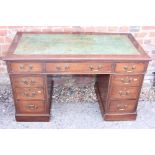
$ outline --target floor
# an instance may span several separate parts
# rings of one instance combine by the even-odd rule
[[[53,102],[51,112],[52,114],[50,122],[16,122],[14,116],[15,111],[13,103],[11,91],[10,86],[1,86],[0,97],[0,128],[5,129],[33,129],[31,128],[40,129],[44,128],[51,129],[94,129],[98,128],[99,129],[110,128],[114,129],[115,128],[121,128],[125,129],[134,128],[132,129],[141,128],[139,129],[155,128],[155,101],[139,101],[139,105],[137,110],[138,116],[136,121],[113,121],[115,122],[103,121],[100,113],[99,106],[95,97],[92,95],[94,90],[89,87],[85,87],[85,89],[66,87],[62,88],[62,87],[58,88],[58,87],[54,89]],[[85,93],[90,94],[85,99]],[[70,89],[69,91],[65,89]],[[68,94],[64,92],[69,92]]]

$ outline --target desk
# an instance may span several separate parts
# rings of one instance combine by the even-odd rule
[[[146,71],[150,58],[144,51],[131,34],[127,34],[85,33],[54,33],[18,32],[15,37],[6,55],[3,59],[6,61],[9,74],[11,81],[16,112],[16,121],[49,121],[50,116],[51,100],[53,83],[52,76],[56,74],[62,75],[69,74],[92,74],[96,75],[95,91],[99,102],[101,113],[104,119],[109,121],[124,120],[135,120],[137,115],[136,111],[139,97],[144,75]]]

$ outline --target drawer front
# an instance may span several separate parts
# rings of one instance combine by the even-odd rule
[[[24,76],[20,77],[15,76],[11,78],[13,79],[12,80],[14,87],[43,87],[43,79],[44,78],[35,76],[33,77],[34,76],[28,77]]]
[[[33,63],[29,62],[24,62],[22,63],[11,63],[10,66],[11,72],[16,73],[21,73],[32,72],[36,73],[37,72],[42,72],[43,71],[43,67],[41,63],[35,63],[31,62]]]
[[[121,100],[117,101],[111,101],[109,106],[109,110],[108,111],[112,113],[131,113],[136,111],[137,104],[136,100]]]
[[[137,99],[139,94],[139,91],[140,87],[112,87],[110,95],[111,100],[112,99]]]
[[[115,72],[120,73],[141,73],[145,72],[145,64],[143,63],[117,63],[116,65]]]
[[[30,114],[28,113],[32,114],[45,113],[45,103],[42,101],[19,101],[21,102],[17,102],[16,105],[16,111],[17,113],[21,113]]]
[[[116,75],[112,76],[112,85],[115,86],[140,86],[143,78],[143,75],[135,75],[137,76],[133,75]]]
[[[18,100],[32,100],[33,99],[44,100],[44,95],[43,88],[15,88],[15,93],[17,101]]]
[[[56,73],[71,73],[69,72],[74,73],[92,73],[92,74],[96,73],[111,72],[112,70],[112,63],[46,63],[46,70],[47,72]]]

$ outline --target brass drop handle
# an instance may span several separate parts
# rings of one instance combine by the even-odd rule
[[[123,78],[122,77],[121,82],[125,84],[130,84],[132,80],[132,78]]]
[[[127,110],[125,109],[129,106],[125,104],[126,105],[121,106],[123,105],[117,105],[117,109],[120,111],[122,111]]]
[[[131,70],[129,70],[128,66],[125,66],[123,67],[126,72],[135,72],[133,71],[137,68],[136,67],[135,65],[131,67]]]
[[[25,93],[24,91],[24,96],[29,97],[33,97],[37,95],[36,92],[32,92],[31,95],[27,92]],[[38,93],[41,93],[41,91],[38,91]]]
[[[120,96],[128,96],[130,92],[128,91],[119,91]]]
[[[103,66],[101,65],[99,65],[96,70],[91,64],[89,67],[89,69],[92,71],[96,71],[94,72],[101,71],[99,70],[103,68]]]
[[[63,68],[61,66],[56,66],[56,70],[61,71],[66,71],[70,69],[70,66],[68,65],[66,65],[63,67],[65,69],[61,69]]]
[[[26,109],[32,110],[39,109],[37,108],[39,107],[34,104],[28,104],[27,106],[26,104]]]

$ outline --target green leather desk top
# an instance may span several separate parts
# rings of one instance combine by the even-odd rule
[[[111,34],[105,35],[100,35],[92,34],[94,35],[84,34],[23,34],[15,50],[14,54],[19,55],[61,55],[66,54],[77,55],[75,54],[82,55],[94,55],[101,55],[99,54],[106,55],[110,55],[108,54],[117,55],[139,55],[139,52],[135,47],[130,40],[127,35]]]

